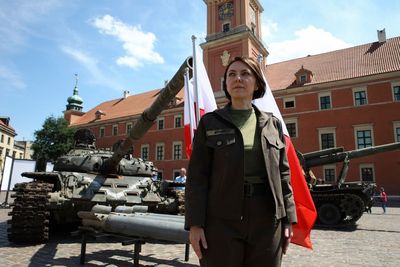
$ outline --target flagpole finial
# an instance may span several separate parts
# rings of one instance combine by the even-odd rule
[[[191,39],[192,37],[192,41],[194,41],[198,38],[194,35],[192,35]]]

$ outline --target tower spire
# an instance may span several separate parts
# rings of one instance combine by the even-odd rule
[[[66,110],[71,110],[82,111],[83,105],[83,99],[79,96],[78,91],[78,83],[79,77],[78,79],[78,74],[74,74],[75,76],[75,86],[73,90],[73,95],[68,98],[67,100],[68,104],[66,106]]]

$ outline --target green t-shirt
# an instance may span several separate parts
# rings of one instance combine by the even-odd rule
[[[244,144],[244,172],[245,182],[253,183],[257,183],[264,182],[267,175],[265,167],[264,158],[262,151],[261,141],[260,137],[261,133],[257,126],[257,120],[254,109],[244,110],[236,110],[231,108],[229,111],[233,122],[240,131],[242,135]]]

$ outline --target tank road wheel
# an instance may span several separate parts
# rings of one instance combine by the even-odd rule
[[[185,213],[185,191],[183,190],[176,190],[177,199],[178,205],[178,209],[179,215],[184,215]]]
[[[345,214],[346,219],[346,223],[354,224],[355,222],[361,218],[365,209],[365,206],[363,201],[362,198],[357,195],[353,194],[346,194],[341,201],[341,206],[342,210]]]
[[[29,183],[20,183],[15,185],[14,189],[15,193],[11,197],[15,198],[12,211],[8,214],[12,217],[8,222],[9,226],[8,231],[8,238],[10,242],[19,243],[43,243],[49,240],[49,223],[50,213],[47,208],[48,206],[48,194],[52,191],[53,185],[51,184],[39,182],[31,182]]]
[[[341,220],[341,214],[339,208],[335,205],[331,203],[324,203],[319,207],[318,212],[318,218],[321,223],[327,225],[334,225],[338,224]]]

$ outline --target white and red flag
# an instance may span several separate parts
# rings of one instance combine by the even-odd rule
[[[311,230],[314,225],[317,216],[317,212],[304,177],[303,171],[292,143],[285,124],[267,81],[264,76],[266,84],[266,90],[265,94],[262,98],[254,100],[253,102],[260,110],[273,113],[282,123],[286,144],[286,151],[290,167],[291,181],[295,203],[298,223],[293,226],[293,236],[291,242],[298,245],[311,249],[312,249],[312,243],[310,237]]]
[[[188,74],[185,75],[184,98],[184,133],[186,153],[187,157],[190,158],[192,147],[192,140],[199,120],[205,113],[214,111],[217,107],[214,95],[204,64],[202,60],[195,60],[195,54],[194,56],[193,78],[189,80],[188,78]],[[195,96],[197,91],[197,97]]]

